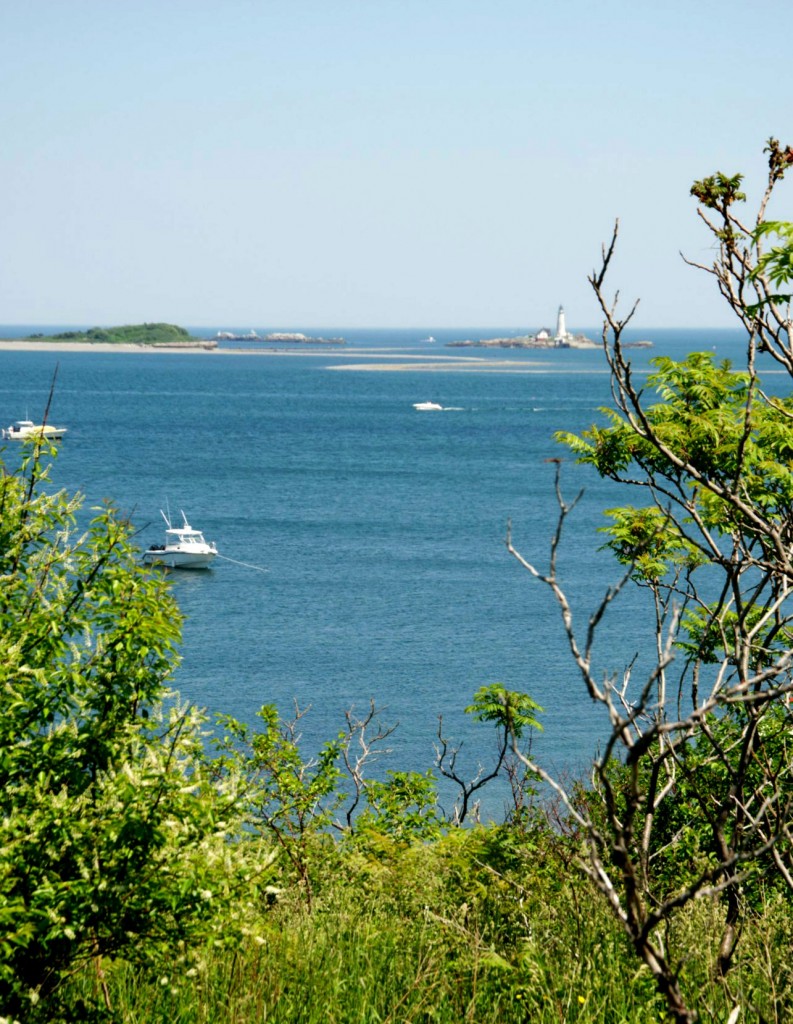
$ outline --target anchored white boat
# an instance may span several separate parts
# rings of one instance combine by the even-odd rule
[[[161,565],[174,568],[191,569],[208,568],[218,553],[214,543],[206,541],[201,531],[192,528],[188,522],[185,514],[182,510],[183,524],[179,526],[173,526],[168,515],[160,510],[166,525],[164,545],[151,545],[143,554],[143,562],[152,565]]]
[[[68,428],[57,427],[46,424],[35,424],[31,419],[18,420],[7,428],[2,429],[2,438],[8,440],[24,440],[31,437],[40,437],[47,440],[61,440]]]
[[[428,401],[426,402],[413,403],[413,407],[419,411],[440,411],[444,407],[437,403]]]

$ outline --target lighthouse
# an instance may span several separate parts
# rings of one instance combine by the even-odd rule
[[[568,338],[566,327],[564,310],[562,305],[560,305],[558,311],[556,331],[554,340],[558,344],[564,343]]]

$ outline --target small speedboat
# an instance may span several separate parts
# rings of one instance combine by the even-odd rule
[[[2,438],[8,440],[23,440],[33,437],[49,440],[60,440],[67,431],[66,427],[57,427],[46,424],[36,424],[29,419],[19,420],[7,428],[2,429]]]
[[[206,541],[202,532],[191,527],[182,511],[183,522],[182,526],[173,526],[168,515],[160,510],[166,525],[164,545],[151,545],[143,554],[143,562],[150,565],[160,565],[173,568],[190,569],[208,568],[218,553],[214,543]]]
[[[441,411],[443,407],[437,403],[429,401],[425,402],[413,403],[414,410],[422,411]]]

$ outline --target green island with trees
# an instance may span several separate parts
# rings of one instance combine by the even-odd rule
[[[90,344],[108,344],[154,346],[190,346],[206,344],[205,340],[192,337],[185,328],[167,323],[144,323],[103,328],[95,327],[85,330],[74,330],[48,335],[39,333],[28,336],[27,341],[72,342]]]
[[[562,446],[638,499],[608,510],[604,536],[615,557],[615,580],[580,626],[563,584],[566,542],[577,508],[557,464],[558,519],[545,556],[523,554],[509,528],[506,549],[559,606],[572,660],[606,735],[587,779],[557,779],[534,757],[530,741],[543,712],[528,695],[485,682],[466,709],[494,737],[493,760],[474,780],[459,774],[456,748],[439,723],[436,763],[425,772],[377,771],[391,731],[373,704],[361,715],[352,710],[317,755],[300,747],[301,708],[289,719],[265,705],[256,728],[185,705],[169,688],[180,638],[180,615],[167,578],[140,566],[126,519],[108,505],[83,532],[74,525],[81,499],[50,488],[47,468],[56,451],[39,438],[25,443],[22,465],[0,474],[0,1017],[3,1022],[394,1022],[577,1022],[780,1022],[793,1014],[793,618],[793,397],[763,388],[759,363],[793,378],[790,306],[793,277],[793,223],[766,219],[767,203],[793,161],[793,151],[770,139],[768,182],[753,220],[743,220],[742,177],[716,173],[692,186],[699,214],[716,244],[708,273],[746,331],[746,361],[739,369],[699,352],[679,362],[659,357],[649,381],[636,384],[621,341],[627,322],[603,291],[618,231],[590,279],[602,309],[614,405],[586,433],[558,437]],[[654,649],[605,664],[597,633],[615,604],[639,590],[649,596]],[[513,801],[502,822],[477,822],[476,794],[496,776],[508,778]],[[457,796],[445,813],[436,794],[440,777]]]

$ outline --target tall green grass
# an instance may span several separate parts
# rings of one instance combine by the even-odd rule
[[[323,859],[315,865],[315,893],[310,912],[296,887],[287,887],[273,907],[263,907],[244,945],[235,949],[212,947],[202,950],[188,976],[152,976],[123,963],[104,965],[114,1018],[127,1024],[299,1024],[460,1024],[651,1024],[665,1020],[665,1007],[648,972],[635,958],[619,926],[600,899],[549,842],[504,847],[495,830],[481,829],[410,847],[380,845],[376,849],[347,851],[322,843]],[[724,1022],[738,1005],[742,1024],[793,1020],[793,929],[787,900],[770,897],[742,941],[735,969],[724,982],[715,976],[717,908],[706,900],[691,906],[665,938],[670,956],[679,963],[683,987],[704,1022]],[[75,990],[97,984],[90,969],[74,981]]]

